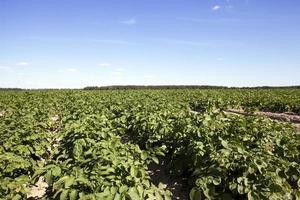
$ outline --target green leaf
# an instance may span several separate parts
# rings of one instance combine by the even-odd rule
[[[63,184],[68,178],[69,180],[69,176],[65,176],[63,177],[62,177],[57,181],[53,184],[53,189],[56,190],[62,189]]]
[[[222,139],[221,138],[221,143],[224,148],[229,148],[228,143],[228,142]]]
[[[255,192],[251,191],[249,193],[248,191],[247,197],[248,195],[248,200],[259,200],[260,198],[259,197]]]
[[[213,184],[216,185],[220,185],[221,181],[222,181],[221,177],[218,177],[213,179]]]
[[[32,179],[36,178],[36,177],[45,172],[45,170],[43,169],[37,169],[34,173],[32,177]]]
[[[48,171],[47,172],[44,176],[45,178],[45,182],[46,180],[47,184],[51,185],[53,180],[52,178],[52,174],[50,170]]]
[[[153,156],[152,159],[156,164],[159,164],[159,161],[157,157]]]
[[[73,189],[72,189],[69,195],[70,200],[76,200],[77,198],[78,193],[77,190]]]
[[[295,194],[295,199],[298,200],[300,200],[300,191],[298,190],[299,191],[295,191],[294,196]]]
[[[113,200],[121,200],[121,195],[118,193],[116,193]]]
[[[68,178],[65,180],[65,188],[69,188],[70,186],[74,184],[75,180],[75,177],[72,176]]]
[[[190,200],[202,200],[201,191],[196,187],[192,188],[192,189],[189,194]]]
[[[115,188],[114,186],[110,188],[111,195],[112,194],[116,194],[118,190],[116,186]]]
[[[53,177],[54,176],[55,177],[59,177],[61,174],[61,168],[58,166],[56,166],[51,169]]]
[[[82,154],[83,150],[83,148],[81,144],[80,143],[76,143],[73,149],[73,153],[74,157],[78,159]]]
[[[166,189],[167,185],[160,182],[158,185],[158,187],[161,191],[162,190]]]
[[[142,186],[138,185],[137,188],[138,193],[140,197],[143,197],[144,195],[144,190]]]
[[[119,193],[122,193],[128,190],[128,186],[124,185],[119,188]]]
[[[60,200],[66,200],[67,199],[69,190],[63,190],[63,191],[60,195]]]
[[[127,193],[127,194],[130,199],[131,200],[137,200],[141,199],[136,188],[134,187],[133,187],[129,189]]]
[[[145,151],[143,151],[141,155],[141,157],[144,161],[145,160],[149,157],[149,154]]]
[[[22,199],[22,196],[20,194],[16,194],[12,199],[13,200],[18,200]]]
[[[135,166],[131,166],[130,170],[130,174],[132,177],[136,177],[137,173],[137,169],[136,171]]]
[[[283,192],[283,189],[281,185],[274,183],[273,183],[269,186],[272,193],[276,193]]]

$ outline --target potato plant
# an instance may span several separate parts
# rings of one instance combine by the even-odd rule
[[[192,200],[211,199],[300,199],[300,136],[291,124],[271,120],[263,117],[230,115],[224,112],[227,108],[237,107],[278,112],[299,112],[300,91],[295,89],[235,90],[231,89],[199,90],[176,90],[134,90],[82,91],[78,90],[48,91],[0,91],[0,199],[100,199],[115,200],[172,199],[172,194],[167,183],[153,183],[150,166],[160,166],[162,161],[167,168],[166,173],[171,177],[182,177],[187,179],[188,199]]]

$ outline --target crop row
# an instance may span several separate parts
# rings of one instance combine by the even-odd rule
[[[161,199],[171,199],[172,194],[164,184],[155,185],[150,178],[148,165],[152,163],[159,165],[163,161],[167,165],[169,175],[175,177],[187,177],[190,200],[210,199],[299,199],[300,177],[300,138],[291,125],[272,121],[261,117],[245,117],[226,115],[223,111],[226,106],[237,106],[238,98],[229,100],[228,91],[218,91],[219,97],[215,90],[149,90],[147,91],[111,91],[95,92],[91,91],[1,92],[0,97],[0,110],[3,114],[0,119],[0,199],[26,199],[27,197],[47,199]],[[201,112],[197,114],[190,112],[191,101],[201,105]],[[35,189],[42,193],[34,193]]]

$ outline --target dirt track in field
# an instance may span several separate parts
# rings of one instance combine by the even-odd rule
[[[266,112],[260,111],[256,112],[253,114],[248,113],[241,109],[227,109],[227,110],[223,112],[226,114],[231,114],[248,116],[253,115],[268,117],[271,119],[279,121],[287,122],[291,122],[296,128],[297,132],[299,132],[300,134],[300,115],[293,113],[288,112],[284,113],[280,113]],[[190,110],[190,112],[195,114],[199,113],[199,112],[192,110]]]
[[[292,113],[282,113],[264,112],[260,111],[253,114],[261,116],[266,116],[272,119],[279,120],[279,121],[283,121],[295,123],[300,123],[300,116],[296,114]],[[234,113],[244,115],[249,115],[249,114],[242,110],[238,109],[227,109],[226,112],[230,113]]]
[[[259,112],[255,112],[254,115],[263,116],[271,118],[271,119],[280,121],[289,122],[293,123],[299,133],[300,131],[300,116],[294,113],[277,113],[267,112],[257,111]],[[227,109],[225,112],[225,113],[230,114],[244,115],[247,116],[252,115],[240,109]]]

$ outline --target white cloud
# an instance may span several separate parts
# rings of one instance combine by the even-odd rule
[[[69,68],[65,70],[68,72],[77,72],[78,70],[74,68]]]
[[[125,70],[124,68],[116,68],[116,69],[112,71],[112,75],[115,76],[119,77],[123,75]]]
[[[213,19],[203,18],[182,17],[178,17],[175,19],[182,21],[190,22],[208,24],[221,25],[225,25],[244,26],[262,26],[266,24],[271,22],[270,20],[257,18],[257,19],[236,18],[217,18]],[[224,8],[228,10],[227,11],[234,9],[234,7],[230,8],[226,8],[226,7]]]
[[[29,64],[30,63],[26,62],[22,61],[24,62],[17,62],[16,65],[19,66],[28,66]]]
[[[17,73],[18,76],[25,76],[27,74],[23,73]]]
[[[127,20],[121,21],[119,22],[126,25],[135,25],[137,22],[138,21],[134,18],[132,18]]]
[[[221,6],[217,5],[213,6],[212,9],[213,11],[217,11],[221,9]]]
[[[107,67],[111,66],[111,63],[105,62],[101,63],[99,63],[98,66],[103,67]]]
[[[149,75],[144,75],[144,78],[147,79],[151,79],[155,78],[155,76],[151,74],[147,74]]]
[[[122,72],[126,71],[125,70],[124,68],[118,68],[116,69],[115,70],[115,71]]]
[[[59,69],[58,72],[61,73],[73,73],[78,72],[78,69],[74,68],[69,68],[65,69]]]
[[[9,72],[13,72],[13,69],[11,67],[7,66],[0,66],[0,71]]]

